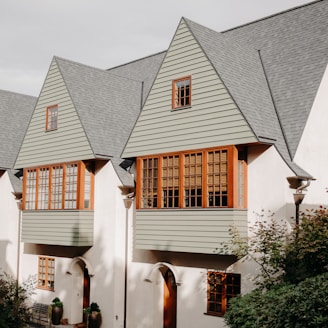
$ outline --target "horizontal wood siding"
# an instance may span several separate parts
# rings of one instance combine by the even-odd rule
[[[133,131],[123,154],[124,157],[133,157],[168,152],[244,143],[255,142],[256,138],[214,69],[185,24],[182,20],[166,56],[140,116]],[[176,110],[171,110],[172,80],[191,75],[192,77],[192,107]]]
[[[247,211],[234,209],[221,210],[203,210],[137,210],[136,217],[135,244],[138,249],[170,251],[210,254],[223,253],[219,250],[225,245],[228,245],[231,240],[229,229],[235,227],[242,236],[247,236]]]
[[[87,138],[65,84],[54,59],[51,65],[30,123],[15,165],[16,168],[29,167],[61,162],[65,162],[84,159],[89,159],[94,157]],[[46,131],[46,108],[52,105],[58,105],[58,129],[53,131]]]
[[[24,211],[22,221],[22,242],[29,243],[68,246],[93,246],[93,239],[94,211],[70,211],[66,210],[60,211],[39,211]]]

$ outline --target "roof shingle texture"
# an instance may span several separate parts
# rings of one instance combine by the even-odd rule
[[[24,137],[33,111],[36,103],[37,98],[7,91],[0,90],[0,167],[7,169],[13,168],[15,161]]]
[[[260,142],[273,143],[286,162],[297,175],[310,176],[292,161],[298,146],[318,88],[327,64],[328,46],[328,0],[321,0],[275,15],[220,33],[197,24],[187,19],[185,21],[214,67],[237,105]]]
[[[318,88],[327,64],[328,54],[328,0],[321,0],[274,15],[252,23],[223,32],[226,39],[254,49],[260,50],[262,60],[274,101],[287,141],[291,156],[294,157],[314,100]]]

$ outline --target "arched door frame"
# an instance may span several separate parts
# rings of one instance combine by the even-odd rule
[[[157,272],[161,268],[165,267],[171,270],[174,276],[177,287],[182,285],[182,281],[180,277],[180,275],[176,267],[169,263],[165,262],[156,262],[158,263],[154,264],[151,270],[145,279],[146,282],[153,283],[154,281],[154,277],[156,276]]]

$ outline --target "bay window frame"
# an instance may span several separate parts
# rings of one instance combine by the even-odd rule
[[[238,150],[236,146],[225,146],[223,147],[215,147],[204,149],[185,151],[166,153],[155,155],[143,156],[137,158],[137,177],[136,182],[137,186],[136,201],[137,209],[148,209],[142,205],[143,185],[143,160],[158,158],[157,195],[157,206],[149,207],[149,209],[181,209],[214,208],[247,208],[247,165],[246,160],[242,160],[243,172],[243,177],[238,176],[238,167],[240,162]],[[227,189],[227,206],[208,206],[208,152],[227,151]],[[202,185],[201,206],[185,206],[184,173],[184,160],[186,154],[196,154],[201,152],[202,156]],[[164,207],[162,204],[163,199],[162,176],[162,172],[163,158],[169,156],[179,156],[179,196],[178,207]],[[243,178],[243,196],[242,194],[243,202],[241,202],[238,193],[239,189],[238,184],[238,179]]]
[[[87,169],[87,164],[82,161],[78,161],[76,162],[72,162],[60,163],[24,168],[23,179],[23,198],[22,200],[23,210],[49,210],[53,211],[62,210],[93,210],[94,206],[94,171]],[[66,195],[66,179],[67,167],[71,165],[77,165],[76,190],[76,207],[65,207]],[[53,208],[53,181],[52,177],[56,167],[62,167],[62,175],[60,185],[61,193],[60,208]],[[40,171],[44,170],[48,168],[47,201],[48,203],[47,208],[40,208],[39,203],[39,191]],[[33,198],[34,208],[27,208],[27,195],[28,173],[35,170],[36,174],[35,193]],[[84,206],[85,197],[84,193],[85,187],[85,170],[88,170],[90,174],[90,194],[89,207]]]

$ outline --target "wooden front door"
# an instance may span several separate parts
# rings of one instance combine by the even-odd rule
[[[84,268],[83,286],[83,309],[89,307],[90,303],[90,276],[87,268]],[[83,319],[84,323],[86,321],[86,317],[84,316],[83,315]]]
[[[169,269],[165,272],[164,277],[164,307],[163,328],[176,328],[176,324],[177,302],[177,287],[174,275],[170,269]]]

